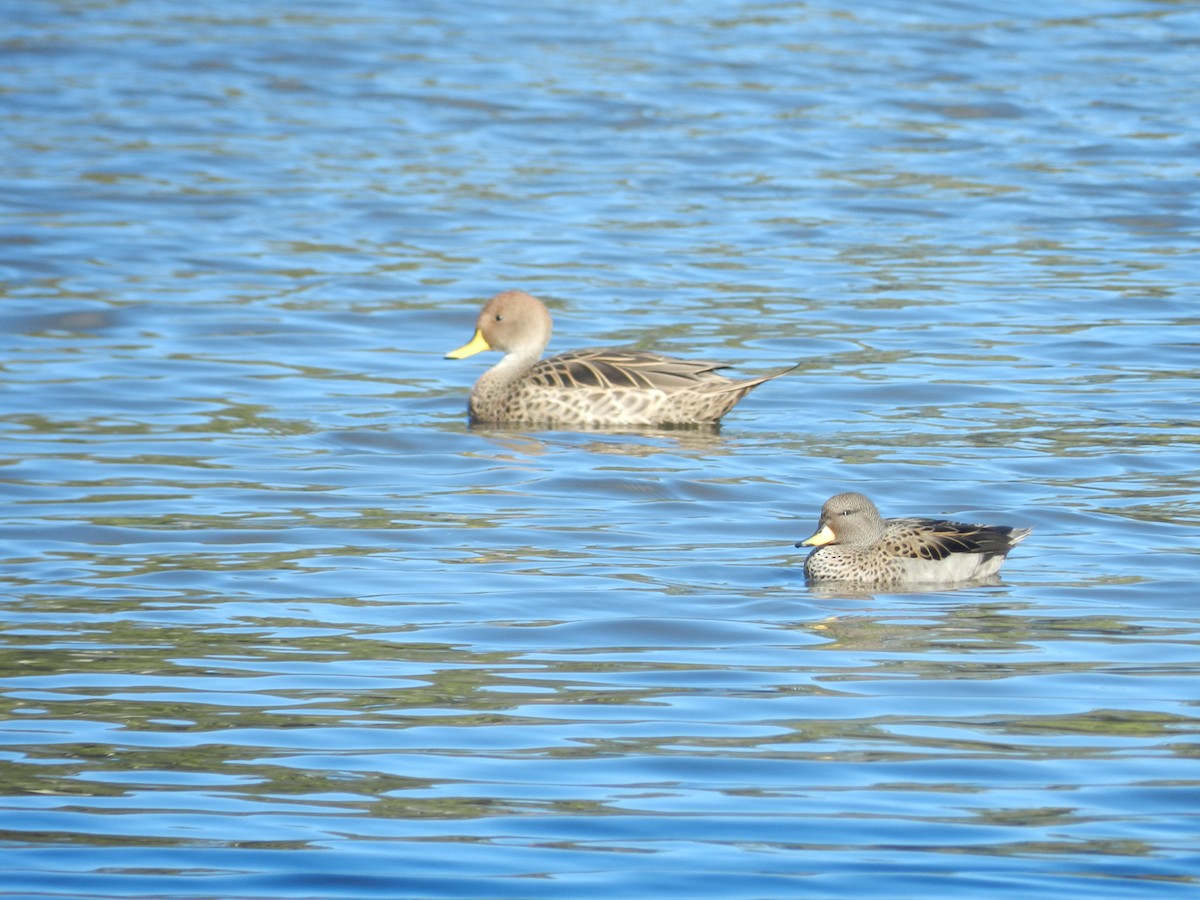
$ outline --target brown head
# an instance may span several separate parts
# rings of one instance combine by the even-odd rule
[[[475,333],[470,343],[446,354],[446,358],[461,359],[486,350],[493,350],[535,359],[540,357],[550,340],[552,325],[550,314],[541,301],[522,291],[512,290],[497,294],[487,302],[478,316]]]
[[[796,547],[807,546],[819,547],[829,544],[840,544],[850,546],[867,546],[878,540],[884,531],[884,521],[873,502],[861,493],[848,492],[833,496],[824,503],[816,532],[808,538],[797,543]]]

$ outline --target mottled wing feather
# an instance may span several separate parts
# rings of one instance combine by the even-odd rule
[[[896,524],[898,532],[897,551],[902,555],[934,561],[944,559],[956,553],[993,555],[1006,553],[1015,542],[1010,535],[1013,529],[1007,526],[975,525],[942,520],[898,520]]]
[[[610,389],[617,388],[654,389],[668,392],[716,384],[729,384],[728,380],[714,373],[725,364],[707,361],[675,359],[644,351],[598,348],[572,351],[542,360],[531,369],[527,377],[528,383],[539,388],[589,388]]]

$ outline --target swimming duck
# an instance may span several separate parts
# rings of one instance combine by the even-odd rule
[[[841,493],[830,498],[823,505],[816,533],[795,545],[816,547],[805,560],[804,572],[811,581],[831,580],[880,585],[929,582],[947,583],[983,579],[996,574],[1010,550],[1032,532],[1030,528],[973,524],[926,518],[901,518],[883,519],[874,503],[861,493]]]
[[[551,316],[542,302],[524,291],[512,290],[497,294],[486,303],[477,320],[475,334],[469,343],[445,355],[458,360],[486,350],[498,350],[506,355],[478,379],[471,393],[468,412],[476,423],[542,423],[563,426],[646,426],[714,424],[754,387],[797,367],[738,382],[716,373],[723,363],[674,358],[636,349],[591,348],[572,351],[541,359],[552,332]]]

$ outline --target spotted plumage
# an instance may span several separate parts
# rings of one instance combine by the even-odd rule
[[[551,314],[539,300],[521,291],[506,291],[491,298],[479,315],[472,341],[446,355],[457,360],[491,348],[503,352],[505,357],[478,379],[470,395],[469,414],[478,423],[521,423],[566,426],[647,426],[716,424],[750,389],[796,367],[738,382],[717,373],[723,363],[680,359],[642,350],[602,348],[580,349],[540,360],[552,332]]]
[[[841,493],[824,503],[816,533],[795,545],[816,547],[805,560],[805,574],[811,581],[838,581],[891,587],[907,583],[946,583],[979,580],[996,575],[1009,551],[1028,536],[1032,529],[962,523],[932,518],[882,518],[873,502],[860,493]]]

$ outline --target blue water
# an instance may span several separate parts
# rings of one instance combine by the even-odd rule
[[[1200,520],[1196,174],[1200,7],[1170,2],[959,3],[342,3],[29,2],[0,5],[0,873],[0,897],[109,898],[644,898],[1191,897],[1200,878],[1200,614],[1196,592]],[[555,315],[554,349],[624,343],[733,362],[746,375],[802,363],[741,402],[718,432],[596,433],[470,429],[464,403],[488,357],[452,362],[486,296],[517,286],[543,297]],[[811,534],[822,500],[845,488],[868,492],[886,515],[930,514],[1034,527],[992,587],[852,595],[806,587],[794,541]]]

